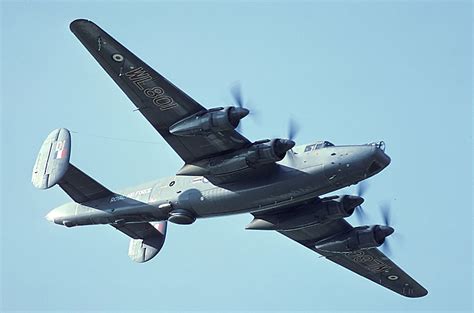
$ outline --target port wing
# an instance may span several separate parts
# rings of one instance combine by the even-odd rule
[[[318,224],[296,230],[288,231],[278,231],[283,235],[322,255],[327,259],[332,261],[370,280],[406,297],[421,297],[427,295],[428,291],[412,278],[380,251],[376,248],[359,250],[347,253],[336,253],[324,251],[315,248],[315,243],[323,239],[331,237],[340,233],[344,233],[352,230],[352,226],[342,218],[325,224]]]

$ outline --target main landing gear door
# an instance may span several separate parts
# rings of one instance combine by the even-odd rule
[[[47,189],[59,182],[66,172],[69,166],[70,153],[71,149],[71,139],[69,131],[63,128],[59,128],[51,132],[43,143],[41,147],[34,166],[32,176],[32,182],[35,187],[41,189]]]

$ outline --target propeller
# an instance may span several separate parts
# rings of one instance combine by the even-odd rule
[[[287,135],[288,140],[292,141],[294,145],[294,140],[296,137],[299,131],[300,127],[299,125],[294,119],[290,118],[288,124],[288,137]],[[287,151],[289,159],[289,161],[293,166],[294,161],[294,157],[295,153],[294,153],[293,149],[291,149]]]
[[[364,224],[367,220],[367,215],[365,211],[362,206],[363,205],[360,205],[356,207],[354,212],[360,224]],[[362,181],[358,184],[357,189],[357,194],[359,197],[363,197],[366,192],[368,188],[368,184],[366,181]]]
[[[230,91],[234,105],[237,107],[242,108],[248,110],[249,114],[248,115],[252,117],[254,120],[256,119],[258,114],[257,113],[254,109],[250,109],[248,102],[244,103],[242,90],[240,82],[236,82],[231,86]],[[240,132],[242,131],[242,121],[240,121],[236,129]]]
[[[391,226],[391,210],[390,206],[386,203],[380,206],[380,208],[383,220],[385,226]]]
[[[387,203],[385,203],[380,205],[380,209],[382,217],[383,222],[385,226],[392,227],[391,208],[391,206]],[[387,255],[392,255],[392,252],[390,242],[386,239],[388,239],[387,237],[381,247],[382,251]]]
[[[294,119],[290,118],[289,120],[288,129],[288,139],[294,141],[298,133],[300,128],[298,124]]]
[[[383,226],[389,227],[390,230],[387,229],[383,230],[389,232],[385,238],[384,242],[380,248],[386,255],[391,256],[392,254],[391,245],[388,239],[388,236],[392,235],[393,231],[394,231],[392,222],[391,211],[391,207],[389,203],[382,203],[379,207],[382,217],[383,222]],[[367,214],[363,209],[361,205],[356,207],[354,212],[358,220],[361,224],[365,224],[367,220]],[[357,194],[360,198],[364,196],[368,189],[369,185],[367,181],[361,181],[357,187]],[[396,237],[401,236],[397,232]]]
[[[233,98],[234,102],[238,107],[243,108],[244,106],[242,92],[240,83],[236,82],[238,83],[233,84],[230,91]]]

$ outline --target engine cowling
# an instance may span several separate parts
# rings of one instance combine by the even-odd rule
[[[239,107],[227,107],[225,108],[217,108],[202,112],[197,113],[191,116],[179,121],[171,126],[169,130],[171,134],[179,136],[205,136],[216,132],[232,130],[237,127],[241,119],[248,115],[250,113],[247,109]]]
[[[333,220],[347,217],[351,215],[356,207],[364,202],[363,198],[357,196],[347,195],[324,198],[311,203],[276,214],[257,215],[245,229],[266,230],[293,230],[318,224],[322,224]]]
[[[273,139],[271,140],[267,140],[253,144],[247,153],[246,157],[246,161],[250,166],[255,167],[259,165],[273,163],[280,161],[285,157],[287,151],[294,147],[295,143],[294,141],[286,139]]]
[[[274,163],[283,159],[288,151],[295,145],[295,141],[284,139],[275,139],[271,140],[264,140],[256,142],[246,149],[241,150],[231,154],[218,157],[210,160],[206,160],[192,164],[185,164],[176,175],[203,176],[220,176],[230,174],[243,173],[247,170],[257,168],[264,165]]]
[[[390,236],[394,231],[393,227],[378,225],[371,226],[365,226],[357,227],[346,233],[336,235],[332,237],[319,241],[315,244],[315,248],[328,252],[332,252],[341,253],[373,248],[377,247],[383,244],[386,237]]]

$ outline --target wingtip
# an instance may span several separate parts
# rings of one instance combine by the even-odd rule
[[[82,26],[86,25],[95,24],[89,20],[85,19],[76,19],[70,23],[70,29],[73,33],[74,32],[79,28]]]
[[[407,297],[412,298],[417,298],[426,297],[424,296],[428,295],[428,291],[424,288],[422,287],[420,288],[414,292],[406,295]]]
[[[419,293],[417,296],[418,297],[423,297],[428,295],[428,290],[427,290],[423,288]]]

